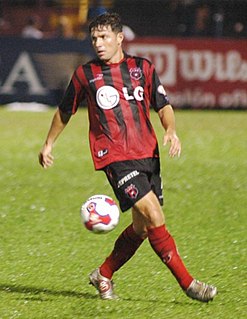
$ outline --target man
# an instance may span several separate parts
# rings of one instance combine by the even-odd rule
[[[104,171],[114,191],[123,212],[131,208],[132,212],[132,222],[117,239],[113,250],[100,267],[93,271],[89,277],[90,282],[98,291],[102,299],[112,299],[116,298],[113,288],[112,279],[113,274],[131,258],[144,240],[148,239],[154,251],[167,266],[175,277],[183,290],[190,298],[205,302],[212,300],[217,292],[216,287],[202,283],[194,279],[187,270],[178,253],[174,240],[166,228],[162,208],[162,194],[158,143],[150,119],[150,107],[152,106],[159,116],[165,130],[164,145],[170,143],[169,153],[171,157],[180,156],[181,146],[179,139],[176,134],[174,112],[169,102],[165,91],[159,80],[152,63],[145,59],[127,55],[122,49],[123,33],[119,15],[115,13],[106,13],[95,18],[89,25],[92,43],[98,58],[76,69],[62,101],[54,116],[46,141],[39,155],[39,162],[45,169],[53,164],[53,157],[51,153],[54,142],[69,121],[71,115],[75,113],[81,101],[86,97],[88,108],[90,127],[90,147],[95,169]]]

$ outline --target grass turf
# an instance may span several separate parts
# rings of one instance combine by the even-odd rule
[[[0,319],[21,318],[27,319],[52,318],[132,318],[136,319],[167,318],[210,318],[219,319],[246,318],[247,309],[246,278],[246,225],[247,157],[246,124],[247,116],[245,112],[176,111],[178,133],[183,143],[183,151],[180,159],[168,159],[167,148],[161,148],[162,173],[164,184],[166,222],[177,243],[180,253],[191,273],[199,279],[217,285],[219,293],[214,302],[205,305],[188,299],[180,289],[170,273],[153,252],[146,240],[136,254],[114,277],[119,301],[100,301],[93,287],[88,285],[88,273],[101,263],[110,251],[116,237],[130,221],[130,213],[121,214],[120,224],[114,231],[106,235],[93,235],[82,227],[79,214],[81,203],[92,194],[103,193],[114,197],[103,173],[94,171],[89,152],[87,137],[87,116],[85,110],[80,110],[60,137],[54,149],[55,163],[52,169],[44,170],[38,165],[37,155],[45,138],[54,110],[43,113],[10,112],[1,107],[0,112],[1,153],[0,158],[0,187],[1,191],[0,210]],[[161,146],[163,133],[156,114],[151,114]]]

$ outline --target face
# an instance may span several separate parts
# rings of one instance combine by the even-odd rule
[[[111,26],[98,26],[98,27],[91,30],[91,34],[92,44],[99,59],[107,63],[118,63],[123,57],[122,44],[123,38],[123,34],[122,32],[118,33],[113,32],[111,28]]]

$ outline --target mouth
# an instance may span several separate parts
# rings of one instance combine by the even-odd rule
[[[105,53],[105,51],[101,50],[99,51],[97,51],[97,55],[99,56],[103,56]]]

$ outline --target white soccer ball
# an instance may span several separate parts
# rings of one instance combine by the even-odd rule
[[[120,214],[119,209],[117,205],[114,200],[110,197],[105,195],[94,195],[87,200],[81,207],[81,215],[84,226],[90,231],[100,234],[101,233],[107,233],[113,230],[117,225],[119,221]]]

